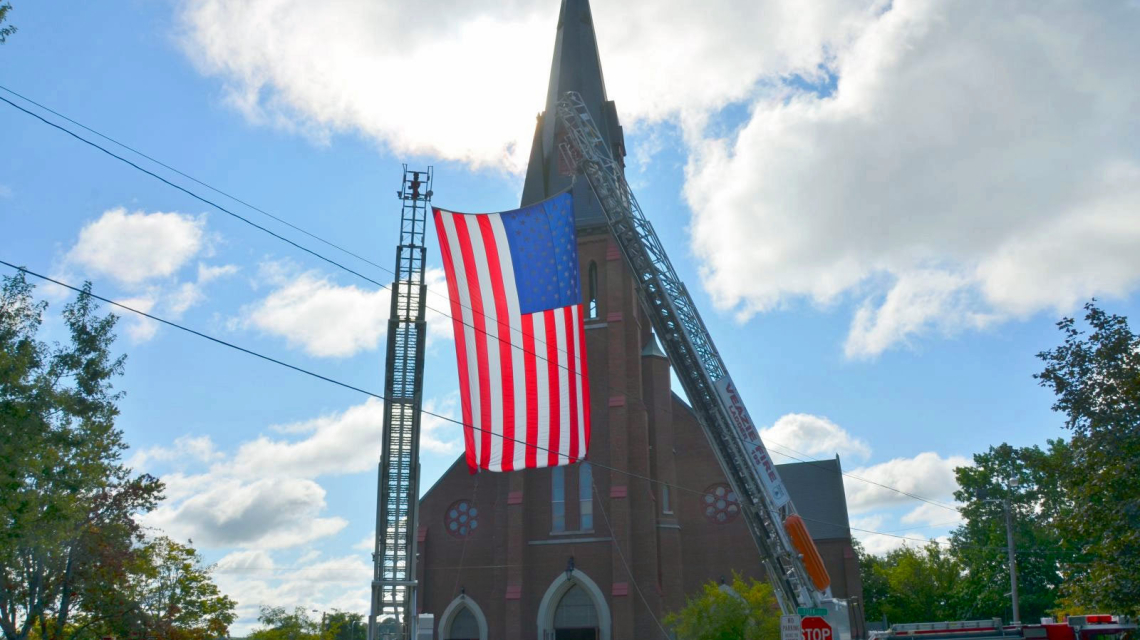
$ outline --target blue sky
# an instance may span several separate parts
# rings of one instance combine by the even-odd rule
[[[843,458],[845,470],[940,501],[950,501],[953,466],[992,444],[1031,445],[1063,434],[1047,393],[1033,383],[1037,352],[1058,343],[1054,321],[1096,294],[1111,311],[1139,317],[1140,128],[1131,111],[1140,100],[1137,8],[1127,3],[977,5],[922,2],[747,3],[715,2],[689,21],[672,20],[654,3],[597,1],[594,8],[607,84],[626,129],[630,180],[707,322],[772,449]],[[542,108],[558,3],[538,0],[496,6],[447,2],[430,21],[403,4],[342,1],[315,11],[302,2],[137,1],[68,6],[16,2],[10,18],[21,30],[0,49],[1,84],[382,265],[393,263],[401,163],[436,166],[435,204],[459,210],[502,210],[516,205],[535,113]],[[361,544],[372,532],[380,412],[365,398],[192,337],[123,317],[118,346],[129,354],[120,423],[132,448],[132,465],[165,477],[170,498],[147,522],[179,537],[193,537],[242,607],[242,632],[263,603],[367,610],[369,551]],[[351,384],[380,391],[387,298],[374,286],[314,259],[1,103],[0,258],[77,284],[90,278],[96,292]],[[857,527],[924,537],[944,536],[955,514],[848,478],[849,507]],[[440,412],[456,414],[454,357],[446,318],[435,317],[425,397]],[[222,196],[139,160],[169,179],[386,283],[390,274],[316,244]],[[424,437],[423,480],[428,485],[454,460],[461,442],[454,424],[431,422]],[[864,536],[873,550],[900,544],[898,538]],[[57,311],[64,297],[42,286]],[[440,265],[432,238],[428,265]],[[44,329],[59,338],[58,320]]]

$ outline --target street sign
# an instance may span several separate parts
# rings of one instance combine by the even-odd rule
[[[801,624],[802,634],[802,640],[833,640],[832,628],[823,617],[816,616],[803,617]]]
[[[803,640],[801,625],[801,616],[797,615],[783,615],[781,618],[781,640]]]
[[[802,617],[811,616],[818,616],[823,617],[828,614],[828,609],[824,608],[797,607],[797,614]]]

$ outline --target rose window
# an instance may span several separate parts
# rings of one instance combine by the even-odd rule
[[[740,512],[740,507],[737,495],[726,483],[716,483],[707,488],[702,497],[701,507],[706,518],[715,523],[726,523],[736,518]]]
[[[464,538],[472,534],[478,525],[477,518],[478,513],[476,507],[466,500],[460,500],[453,503],[448,509],[445,515],[445,522],[447,530],[451,535],[460,538]]]

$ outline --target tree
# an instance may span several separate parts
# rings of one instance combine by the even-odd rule
[[[192,638],[204,619],[211,634],[224,631],[232,617],[232,601],[218,599],[216,589],[204,576],[193,550],[161,539],[148,542],[135,516],[155,508],[164,486],[150,475],[135,475],[120,461],[127,444],[114,424],[120,393],[114,392],[111,380],[122,373],[125,359],[111,354],[116,316],[100,316],[87,284],[62,313],[70,338],[66,345],[48,345],[36,339],[47,304],[33,302],[32,287],[21,274],[4,278],[0,294],[0,625],[5,640],[26,640],[33,631],[39,640],[94,637],[102,630],[114,630],[120,635],[139,630],[154,636],[163,624]],[[178,607],[158,613],[148,606],[160,600]],[[168,581],[170,598],[156,596]]]
[[[883,606],[887,599],[890,589],[887,579],[884,559],[867,552],[858,540],[852,538],[852,544],[858,561],[863,595],[863,611],[864,619],[868,622],[880,621],[884,618]]]
[[[710,582],[704,586],[702,594],[689,600],[684,609],[667,617],[665,623],[674,630],[678,640],[778,640],[780,636],[779,628],[781,612],[770,585],[752,579],[746,580],[735,573],[731,587]]]
[[[1051,389],[1057,395],[1052,409],[1065,415],[1065,427],[1071,431],[1071,458],[1060,480],[1066,499],[1066,507],[1058,513],[1057,526],[1072,559],[1063,565],[1064,580],[1061,586],[1061,603],[1065,609],[1140,614],[1140,338],[1130,330],[1126,318],[1100,310],[1094,301],[1086,304],[1084,319],[1092,333],[1079,329],[1074,319],[1066,317],[1056,324],[1065,337],[1062,346],[1037,354],[1045,364],[1044,370],[1034,376],[1041,386]]]
[[[972,457],[975,465],[956,468],[955,473],[959,489],[954,493],[965,521],[951,535],[952,550],[966,571],[957,587],[960,619],[976,619],[998,616],[1011,619],[1011,609],[1005,509],[1009,504],[1016,550],[1021,620],[1032,620],[1051,615],[1056,608],[1058,590],[1062,585],[1061,562],[1070,556],[1061,546],[1055,522],[1067,506],[1059,479],[1069,465],[1070,449],[1063,440],[1053,440],[1044,452],[1039,446],[1016,448],[1004,443]]]
[[[367,636],[367,629],[362,614],[335,610],[322,615],[320,619],[310,617],[308,611],[302,607],[297,607],[291,611],[283,607],[262,607],[258,619],[262,626],[251,633],[250,640],[359,640]]]
[[[892,623],[922,622],[957,619],[957,604],[954,599],[955,587],[962,575],[962,567],[951,553],[936,541],[929,541],[925,547],[919,548],[907,546],[890,551],[874,569],[886,583],[888,593],[877,605],[878,611]]]
[[[17,28],[13,25],[9,24],[8,26],[0,26],[0,44],[4,44],[9,37],[17,32]],[[9,12],[11,11],[12,7],[10,3],[5,2],[0,4],[0,25],[3,25],[7,18]]]

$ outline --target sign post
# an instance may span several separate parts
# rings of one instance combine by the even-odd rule
[[[801,615],[783,615],[781,618],[781,640],[803,640],[801,625]]]
[[[817,616],[807,616],[802,619],[801,625],[802,633],[802,640],[833,640],[833,634],[831,626],[823,617]]]

